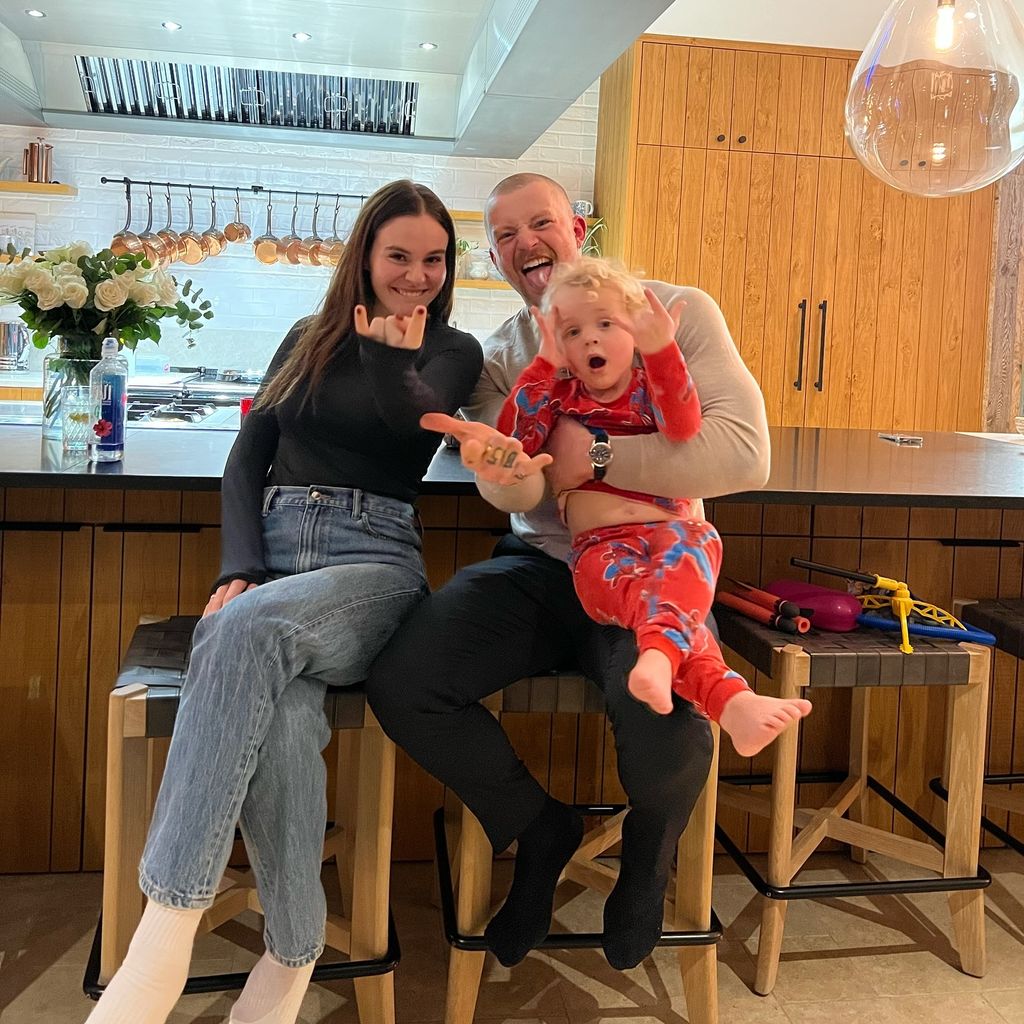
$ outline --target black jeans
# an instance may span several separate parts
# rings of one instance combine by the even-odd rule
[[[478,701],[519,679],[561,667],[576,667],[602,687],[614,733],[620,778],[634,814],[660,834],[660,844],[673,844],[684,828],[708,774],[713,747],[708,721],[680,698],[670,716],[656,715],[629,696],[625,682],[638,654],[630,631],[594,623],[580,606],[567,565],[510,536],[500,541],[491,560],[467,567],[410,613],[374,664],[367,685],[368,700],[384,731],[418,763],[456,793],[478,819],[496,851],[502,851],[540,814],[546,794],[513,750],[500,724]]]

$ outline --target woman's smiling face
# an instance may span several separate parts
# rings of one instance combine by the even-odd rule
[[[446,279],[445,253],[448,242],[447,231],[428,213],[396,217],[382,225],[374,238],[369,257],[370,284],[375,298],[373,316],[410,315],[418,305],[428,307],[438,295]]]

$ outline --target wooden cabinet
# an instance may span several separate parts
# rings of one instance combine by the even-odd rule
[[[602,76],[595,186],[597,210],[609,223],[606,251],[649,277],[702,288],[718,301],[742,356],[762,387],[771,424],[899,429],[981,429],[994,199],[992,188],[944,201],[911,197],[887,187],[860,167],[844,138],[842,109],[856,54],[645,36]]]

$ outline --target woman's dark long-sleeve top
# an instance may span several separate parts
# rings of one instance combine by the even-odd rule
[[[235,578],[261,584],[266,578],[262,536],[261,508],[264,488],[271,485],[343,487],[358,489],[411,502],[418,496],[420,483],[439,442],[439,436],[418,426],[421,414],[436,411],[452,414],[469,398],[482,370],[482,350],[475,337],[431,320],[419,350],[396,349],[351,333],[341,344],[315,394],[304,402],[302,385],[286,401],[270,409],[253,409],[245,418],[228,458],[222,481],[222,572],[213,589]],[[271,361],[262,388],[274,377],[302,333],[306,320],[293,326]]]

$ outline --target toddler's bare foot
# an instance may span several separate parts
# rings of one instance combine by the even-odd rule
[[[727,701],[721,714],[720,725],[729,735],[738,754],[747,757],[755,755],[798,719],[807,715],[812,709],[811,702],[805,699],[781,699],[757,694],[750,689],[737,694]]]
[[[658,714],[670,714],[673,708],[672,697],[672,685],[673,669],[669,658],[659,650],[652,648],[641,652],[635,665],[628,678],[628,690],[633,697],[646,705]]]

